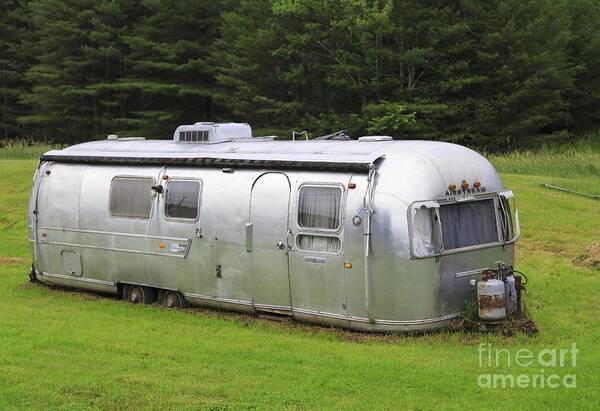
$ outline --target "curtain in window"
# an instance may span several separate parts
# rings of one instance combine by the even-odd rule
[[[413,251],[417,257],[424,257],[436,254],[433,224],[433,208],[438,208],[437,204],[431,203],[429,204],[416,204],[411,211],[412,215],[412,233]]]
[[[331,236],[327,236],[305,235],[303,234],[298,236],[298,247],[303,250],[315,251],[322,252],[337,252],[341,249],[341,244],[339,238]]]
[[[341,190],[337,187],[317,186],[306,186],[301,188],[299,193],[298,214],[298,223],[300,227],[312,229],[324,229],[335,230],[340,227]],[[307,250],[321,252],[338,252],[341,248],[341,243],[338,237],[332,236],[301,234],[298,238],[298,247],[303,250]]]
[[[302,187],[299,194],[298,221],[300,226],[306,228],[337,229],[340,224],[340,215],[341,189],[334,187]]]
[[[442,229],[444,248],[448,250],[476,245],[498,242],[498,238],[494,206],[494,201],[490,199],[470,202],[444,205],[440,207],[440,217]]]

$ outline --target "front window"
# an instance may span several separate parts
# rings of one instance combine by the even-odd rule
[[[446,204],[440,206],[440,221],[441,225],[444,250],[451,250],[461,248],[498,242],[499,240],[497,228],[495,208],[493,199],[473,201],[461,203]]]
[[[518,212],[514,206],[514,198],[511,190],[497,193],[492,193],[479,197],[423,201],[412,203],[409,209],[409,218],[411,249],[412,256],[416,258],[422,258],[460,251],[465,248],[512,242],[516,241],[520,235]]]
[[[499,210],[501,225],[502,237],[505,242],[509,241],[513,238],[514,232],[514,220],[511,211],[510,200],[512,199],[500,196]]]

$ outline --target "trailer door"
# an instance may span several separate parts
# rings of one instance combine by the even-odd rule
[[[347,302],[345,281],[344,258],[342,243],[343,235],[343,219],[345,207],[345,189],[341,183],[318,182],[307,182],[299,186],[291,215],[293,238],[290,251],[290,267],[291,287],[295,313],[324,316],[332,315],[347,315]],[[325,178],[335,178],[330,175]]]
[[[282,173],[270,172],[262,175],[254,182],[251,194],[250,216],[247,228],[247,249],[249,253],[250,270],[252,282],[253,303],[256,309],[276,312],[291,313],[291,303],[287,238],[288,234],[288,211],[291,188],[287,176]]]

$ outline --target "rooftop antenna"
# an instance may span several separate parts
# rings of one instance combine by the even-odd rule
[[[343,129],[336,132],[314,138],[312,139],[316,140],[351,140],[351,138],[347,130]]]
[[[292,140],[295,141],[296,141],[296,137],[301,137],[304,133],[306,141],[308,141],[308,135],[306,130],[305,130],[301,132],[292,131]]]

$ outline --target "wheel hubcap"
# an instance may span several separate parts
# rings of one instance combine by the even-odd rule
[[[143,294],[142,290],[138,287],[135,287],[130,290],[130,301],[135,304],[137,304],[143,301]]]
[[[178,297],[175,293],[171,292],[170,292],[166,295],[165,300],[165,305],[170,308],[174,308],[180,306],[179,298]]]

